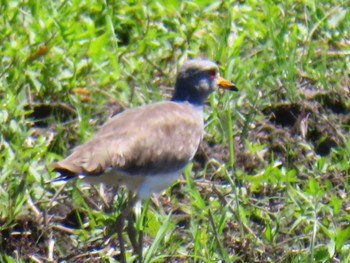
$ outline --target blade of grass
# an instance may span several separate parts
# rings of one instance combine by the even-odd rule
[[[146,250],[144,257],[144,263],[148,263],[151,262],[153,255],[155,255],[156,252],[159,247],[160,244],[164,238],[168,230],[169,231],[173,226],[173,224],[171,220],[172,213],[169,213],[163,222],[163,223],[158,231],[156,236],[153,241],[151,246]]]

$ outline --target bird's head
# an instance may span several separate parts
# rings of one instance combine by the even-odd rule
[[[210,93],[214,91],[217,87],[234,91],[238,90],[235,85],[220,76],[218,66],[213,62],[209,60],[193,59],[194,60],[189,60],[182,65],[178,73],[175,87],[175,91],[172,100],[175,101],[189,101],[190,103],[202,105],[206,99]]]

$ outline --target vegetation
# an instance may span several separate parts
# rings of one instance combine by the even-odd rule
[[[188,58],[205,57],[218,62],[223,76],[234,81],[241,91],[236,94],[219,92],[211,96],[206,109],[206,136],[201,148],[181,179],[163,194],[153,199],[137,218],[138,227],[144,231],[144,262],[350,262],[350,204],[349,200],[350,118],[348,114],[350,107],[350,18],[349,1],[318,1],[312,0],[290,1],[146,1],[17,1],[5,0],[0,2],[0,168],[0,262],[118,262],[119,251],[114,223],[126,196],[123,190],[88,186],[77,181],[61,186],[50,181],[56,176],[47,169],[48,164],[65,156],[75,146],[88,139],[108,117],[124,109],[168,98],[178,66]],[[128,249],[128,259],[131,263],[134,257]]]

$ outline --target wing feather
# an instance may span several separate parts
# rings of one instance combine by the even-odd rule
[[[160,102],[145,106],[128,110],[115,116],[105,123],[101,128],[90,140],[74,149],[71,155],[59,162],[53,163],[52,166],[55,170],[71,177],[74,175],[98,175],[104,173],[105,169],[113,168],[131,174],[152,174],[176,171],[185,166],[193,157],[197,149],[202,138],[203,126],[203,119],[201,111],[186,103],[181,104],[172,102]]]

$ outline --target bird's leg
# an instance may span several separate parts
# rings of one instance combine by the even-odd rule
[[[139,263],[142,263],[142,258],[143,254],[142,256],[143,248],[143,230],[141,230],[143,229],[139,230],[139,241],[138,243],[139,247],[138,247],[140,255],[139,253]]]
[[[135,253],[138,257],[138,262],[141,263],[142,261],[142,242],[140,245],[140,236],[142,236],[141,231],[138,231],[135,227],[134,213],[133,208],[135,204],[138,200],[137,196],[132,196],[131,192],[130,194],[129,192],[129,196],[128,211],[129,209],[128,216],[128,227],[127,229],[129,238]],[[139,243],[137,240],[137,236],[139,236]]]
[[[123,232],[125,217],[127,211],[127,207],[125,210],[124,208],[118,216],[116,220],[117,232],[119,241],[120,253],[120,260],[122,263],[126,263],[125,248],[124,243]]]
[[[140,263],[142,262],[142,247],[141,250],[138,242],[137,239],[138,234],[140,235],[135,227],[134,221],[135,223],[134,216],[134,215],[131,210],[130,213],[128,215],[128,224],[127,228],[128,234],[130,240],[135,253],[138,257]]]

